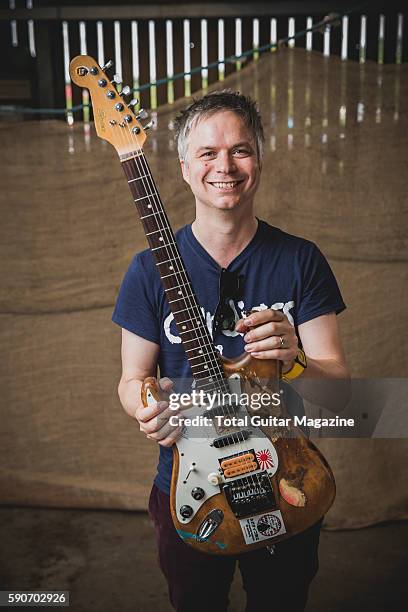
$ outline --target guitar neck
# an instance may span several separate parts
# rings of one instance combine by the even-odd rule
[[[195,379],[204,379],[223,380],[223,371],[219,361],[201,310],[195,295],[155,183],[143,151],[130,158],[121,159],[122,165],[151,250],[165,291],[170,308],[173,314],[181,341],[183,345]]]

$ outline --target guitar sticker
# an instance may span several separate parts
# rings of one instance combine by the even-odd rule
[[[256,457],[261,469],[263,470],[268,469],[273,467],[273,462],[271,453],[269,449],[265,449],[260,451],[256,451]]]
[[[271,514],[267,514],[262,516],[257,522],[257,529],[261,534],[265,536],[272,537],[276,535],[280,531],[282,524],[280,520],[276,515]]]
[[[248,545],[282,535],[287,532],[286,530],[280,510],[240,520],[240,525],[244,536],[245,542]]]

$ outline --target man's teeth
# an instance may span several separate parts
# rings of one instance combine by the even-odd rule
[[[212,185],[218,188],[223,189],[232,188],[236,186],[239,182],[240,181],[230,181],[228,182],[213,182]]]

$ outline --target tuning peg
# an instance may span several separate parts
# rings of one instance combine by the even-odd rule
[[[140,101],[136,98],[133,99],[129,102],[127,106],[129,107],[136,106],[139,102]]]
[[[144,131],[146,131],[152,128],[153,124],[153,121],[150,121],[149,123],[144,126],[143,127]]]
[[[136,119],[139,120],[143,120],[147,118],[148,118],[148,112],[144,109],[140,109],[136,116]]]
[[[112,67],[113,67],[114,63],[112,60],[110,60],[100,69],[104,72]]]
[[[121,96],[126,96],[130,94],[131,92],[131,88],[128,86],[124,86],[122,89],[122,91],[120,93]]]
[[[122,80],[119,74],[115,74],[110,82],[111,84],[115,83],[116,85],[120,85],[122,82]]]

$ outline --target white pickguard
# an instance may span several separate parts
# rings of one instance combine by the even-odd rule
[[[213,426],[205,427],[205,437],[197,437],[198,431],[196,426],[185,427],[182,438],[176,443],[179,454],[179,468],[176,493],[176,509],[178,520],[187,525],[193,518],[204,502],[214,495],[219,494],[223,483],[229,483],[244,476],[251,482],[251,477],[266,471],[270,477],[276,473],[278,466],[278,456],[272,443],[260,428],[249,425],[243,429],[251,430],[251,434],[247,440],[219,448],[211,446],[214,439],[221,437]],[[261,468],[246,474],[237,476],[233,478],[224,478],[219,460],[238,453],[243,453],[252,449],[256,456],[267,457],[265,462],[259,462]],[[190,518],[183,518],[180,513],[180,508],[185,505],[189,506],[194,510]],[[198,487],[206,492],[202,499],[196,500],[192,495],[192,490]],[[235,415],[238,419],[246,416],[248,424],[250,422],[249,415],[245,408],[241,406]],[[235,380],[229,382],[234,392],[240,393],[239,378],[235,375]],[[216,475],[219,479],[217,484],[211,484],[208,479],[209,475]],[[183,416],[188,417],[188,411],[184,411]],[[206,411],[204,408],[201,413],[205,416]]]

